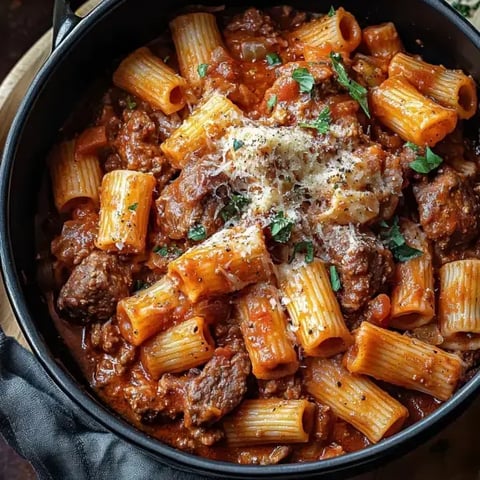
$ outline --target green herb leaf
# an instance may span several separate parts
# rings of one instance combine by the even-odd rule
[[[326,134],[329,130],[331,122],[331,113],[330,108],[327,106],[322,109],[322,110],[317,118],[314,122],[303,122],[298,125],[305,128],[312,128],[317,130],[321,134]]]
[[[414,151],[414,152],[418,152],[420,147],[412,142],[407,142],[403,145],[406,147]]]
[[[241,211],[244,207],[250,203],[250,199],[244,195],[233,193],[229,200],[229,202],[224,206],[220,212],[220,216],[225,222],[241,213]]]
[[[206,230],[204,226],[200,224],[198,224],[191,227],[187,235],[188,239],[195,241],[200,241],[205,239],[206,237]]]
[[[336,292],[340,290],[342,286],[341,283],[340,279],[336,266],[332,265],[331,265],[329,271],[330,269],[330,280],[332,287],[333,291]]]
[[[452,5],[460,14],[467,18],[472,17],[477,9],[480,7],[480,1],[473,4],[468,5],[463,3],[462,1],[456,1],[452,3]]]
[[[269,226],[273,240],[279,243],[286,243],[290,239],[292,230],[294,224],[295,223],[285,217],[283,211],[278,212]]]
[[[130,110],[132,110],[136,108],[137,104],[129,94],[125,99],[126,107]]]
[[[329,10],[328,15],[329,17],[333,17],[334,16],[336,12],[333,6],[334,5],[332,5]]]
[[[289,259],[289,263],[291,263],[295,257],[296,253],[305,253],[305,262],[308,264],[313,262],[314,258],[314,252],[313,243],[310,241],[302,241],[295,244],[291,258]]]
[[[270,66],[274,66],[281,65],[282,63],[282,61],[280,57],[277,53],[268,53],[266,56],[267,64]]]
[[[348,77],[341,55],[338,53],[331,52],[330,57],[333,69],[337,75],[337,80],[340,85],[347,89],[350,96],[359,103],[368,118],[370,118],[367,95],[367,89]]]
[[[310,93],[312,90],[315,83],[314,78],[307,68],[296,68],[292,74],[292,78],[299,84],[300,92],[303,93]]]
[[[409,164],[410,168],[419,173],[427,174],[439,167],[442,163],[443,159],[432,151],[430,147],[426,147],[425,156],[417,156],[415,160]]]
[[[209,65],[204,63],[198,65],[197,69],[198,75],[199,73],[200,78],[204,78],[206,76],[208,68]]]
[[[382,241],[391,251],[396,261],[400,262],[404,262],[422,255],[423,252],[408,245],[403,235],[400,230],[398,218],[396,215],[391,226],[384,222],[388,226],[384,227],[381,223],[383,229],[380,233],[380,237]]]
[[[131,211],[136,211],[138,206],[138,202],[136,202],[128,206],[128,209]]]
[[[142,290],[148,287],[149,285],[148,283],[142,280],[136,280],[135,283],[134,287],[134,291],[137,291]]]
[[[153,248],[153,252],[160,255],[160,256],[165,257],[168,255],[168,247],[166,246],[156,246]]]
[[[242,147],[244,146],[244,142],[241,140],[234,139],[233,142],[233,147],[234,151],[236,151]]]
[[[267,102],[267,106],[270,112],[273,108],[274,108],[277,103],[278,97],[277,99],[277,95],[273,94],[269,97],[269,98]]]

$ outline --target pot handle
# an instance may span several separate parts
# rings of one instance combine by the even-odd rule
[[[76,15],[73,11],[70,4],[70,0],[55,0],[53,12],[53,41],[52,50],[55,50],[81,20],[83,19]]]

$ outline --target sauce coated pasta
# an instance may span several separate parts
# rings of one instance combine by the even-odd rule
[[[48,157],[54,205],[61,226],[50,243],[56,285],[47,295],[53,319],[99,397],[134,425],[169,445],[207,458],[253,464],[315,461],[347,453],[378,442],[432,412],[470,378],[480,364],[480,235],[479,160],[474,143],[463,137],[463,124],[477,112],[476,84],[468,74],[407,53],[393,22],[362,28],[353,14],[341,8],[315,15],[280,6],[261,11],[253,7],[236,14],[193,7],[171,18],[169,32],[153,43],[130,53],[119,63],[91,121],[59,141]]]

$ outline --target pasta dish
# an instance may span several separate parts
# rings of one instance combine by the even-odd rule
[[[480,214],[478,145],[464,133],[477,109],[476,85],[472,77],[450,65],[435,65],[405,50],[394,23],[364,26],[343,7],[314,15],[282,5],[261,11],[253,7],[243,11],[190,7],[170,19],[169,32],[116,62],[110,86],[88,111],[89,121],[63,131],[48,160],[54,208],[51,256],[55,281],[47,296],[53,320],[93,388],[106,404],[140,429],[174,447],[208,458],[248,464],[314,461],[341,455],[378,442],[434,411],[476,372],[480,357]]]

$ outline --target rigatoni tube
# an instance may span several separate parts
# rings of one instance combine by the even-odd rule
[[[286,318],[281,305],[277,290],[272,284],[260,283],[249,287],[245,290],[235,303],[246,348],[252,364],[252,371],[256,378],[267,380],[278,378],[295,373],[299,366],[297,356],[287,331],[286,324]]]
[[[128,170],[113,170],[105,175],[102,181],[101,192],[99,230],[96,245],[99,249],[123,253],[142,253],[144,250],[153,191],[156,181],[154,175]]]
[[[171,162],[174,167],[180,169],[184,166],[188,159],[188,154],[200,150],[205,149],[208,145],[209,141],[220,137],[230,125],[237,125],[241,123],[243,115],[240,109],[227,98],[219,93],[215,93],[204,103],[195,109],[172,134],[166,141],[161,144],[161,149]]]
[[[417,58],[403,53],[399,53],[394,56],[389,65],[389,76],[399,75],[405,78],[423,94],[432,98],[442,105],[453,109],[456,111],[460,119],[469,119],[474,115],[477,109],[477,101],[476,84],[472,77],[467,75],[460,70],[448,69],[440,65],[432,65]]]
[[[425,234],[419,226],[409,220],[403,219],[400,225],[401,230],[409,246],[413,247],[421,251],[422,255],[403,262],[397,263],[395,268],[394,285],[391,297],[391,316],[389,324],[396,328],[406,330],[416,328],[428,323],[434,318],[435,297],[431,245]]]
[[[281,293],[285,296],[283,300],[290,316],[292,324],[298,339],[305,351],[306,355],[327,357],[346,350],[352,342],[352,338],[348,329],[345,324],[338,302],[331,287],[329,275],[323,263],[316,258],[311,264],[283,264],[278,266],[277,272]]]
[[[264,444],[304,443],[308,442],[314,419],[315,405],[306,400],[257,399],[255,400],[244,400],[234,414],[225,418],[223,425],[228,446],[235,447]]]
[[[336,415],[359,430],[372,442],[378,442],[384,437],[391,435],[400,430],[408,415],[407,409],[401,404],[364,376],[351,374],[343,367],[338,359],[327,359],[315,358],[308,361],[307,367],[304,372],[305,385],[307,390],[315,399],[331,408]]]
[[[261,228],[257,224],[249,227],[239,226],[230,229],[224,228],[200,244],[191,248],[169,264],[168,269],[170,275],[178,280],[180,289],[193,303],[199,299],[233,292],[241,289],[250,284],[266,280],[271,274],[272,269],[270,256],[266,248],[264,236]]]
[[[336,10],[334,15],[326,15],[311,21],[302,25],[290,34],[293,41],[300,41],[305,45],[320,48],[326,53],[333,51],[351,52],[357,48],[361,41],[361,28],[353,15],[341,7]]]
[[[369,102],[374,115],[386,126],[399,135],[402,139],[422,146],[426,145],[432,147],[455,129],[457,122],[457,115],[455,110],[443,107],[423,95],[403,77],[397,75],[386,80],[379,86],[372,89]]]
[[[60,213],[68,212],[74,208],[80,203],[86,201],[91,201],[94,205],[98,205],[99,201],[99,190],[102,177],[102,173],[97,156],[90,154],[75,154],[75,140],[63,142],[56,146],[53,150],[49,158],[48,164],[50,172],[55,206]]]
[[[149,103],[155,108],[162,110],[165,114],[169,115],[183,108],[185,104],[184,91],[186,85],[186,81],[160,59],[151,53],[148,48],[142,47],[132,53],[125,59],[121,63],[113,75],[113,83],[119,87]]]
[[[147,371],[154,379],[158,379],[164,373],[178,373],[203,364],[207,362],[213,355],[215,347],[213,339],[210,334],[207,323],[203,317],[194,317],[168,329],[149,340],[141,347],[140,355],[142,364]]]
[[[472,350],[480,348],[480,260],[470,259],[451,262],[442,266],[440,270],[439,320],[440,331],[444,338],[442,347],[463,350]]]
[[[210,54],[218,47],[223,46],[221,35],[217,25],[215,16],[211,13],[199,12],[176,16],[170,23],[170,28],[178,59],[181,75],[194,87],[198,87],[202,81],[199,72],[199,65],[209,65],[212,59]]]
[[[175,284],[168,276],[165,276],[148,288],[140,291],[134,295],[123,299],[117,304],[117,317],[120,330],[124,338],[130,343],[137,346],[158,332],[165,330],[173,325],[174,317],[174,312],[182,305],[184,311],[188,308],[187,301],[180,292]]]
[[[448,353],[437,347],[416,339],[374,325],[368,322],[362,322],[361,326],[354,332],[355,342],[344,357],[345,364],[349,371],[356,374],[366,374],[383,381],[429,394],[441,400],[448,400],[453,393],[463,372],[463,364],[460,358],[456,355]]]

